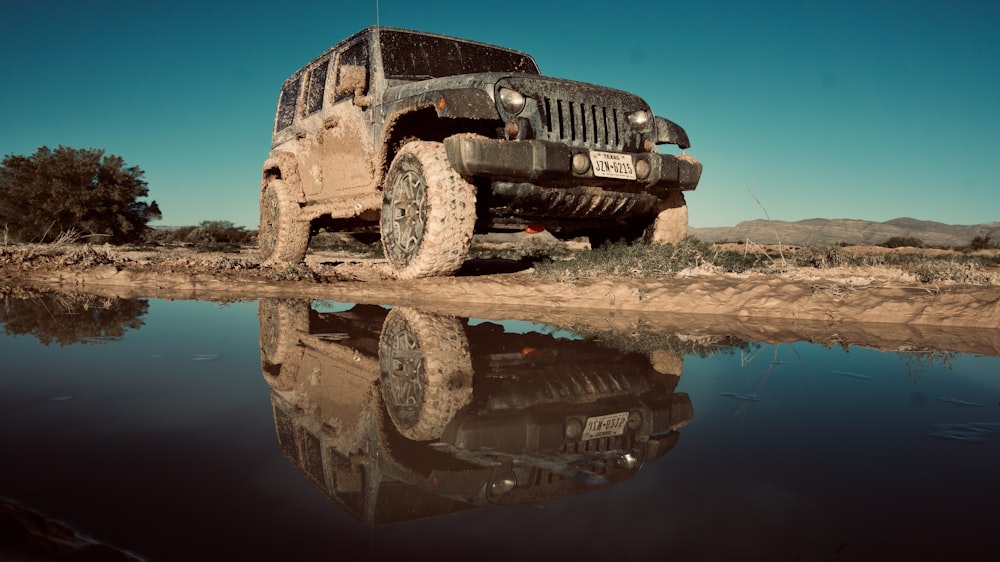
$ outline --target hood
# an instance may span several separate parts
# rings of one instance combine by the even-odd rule
[[[496,83],[501,80],[510,78],[511,74],[501,73],[477,73],[409,81],[398,79],[390,79],[383,98],[385,103],[389,103],[408,98],[419,96],[429,92],[464,89],[476,89],[486,91],[492,100]]]

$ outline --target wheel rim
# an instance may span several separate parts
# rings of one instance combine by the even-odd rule
[[[473,371],[468,343],[462,322],[452,317],[422,312],[415,309],[393,308],[388,314],[384,322],[379,344],[381,394],[386,412],[401,436],[412,441],[427,441],[440,439],[447,425],[453,421],[458,413],[471,402]]]
[[[427,187],[422,174],[415,170],[409,169],[397,177],[391,187],[388,204],[389,216],[383,218],[383,232],[388,232],[386,243],[389,257],[395,264],[405,267],[417,253],[423,240],[427,217]]]
[[[388,405],[398,422],[405,427],[411,426],[416,422],[424,400],[426,375],[424,358],[418,341],[413,333],[398,324],[387,336],[382,358],[384,379],[387,384]]]

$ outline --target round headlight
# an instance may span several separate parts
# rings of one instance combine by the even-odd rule
[[[627,469],[636,469],[639,465],[640,460],[630,453],[625,453],[618,458],[617,463],[619,467]]]
[[[495,475],[494,479],[489,484],[488,491],[490,496],[500,496],[514,489],[517,485],[517,478],[513,471],[505,470],[500,473]]]
[[[630,113],[627,117],[629,121],[633,126],[640,127],[644,126],[651,121],[652,117],[649,111],[644,110],[640,110],[635,112]]]
[[[564,430],[564,434],[567,439],[575,441],[581,437],[584,428],[581,420],[574,418],[569,418],[566,422]]]
[[[524,109],[526,98],[518,91],[505,87],[500,89],[498,93],[500,102],[503,109],[509,113],[516,115],[520,113]]]

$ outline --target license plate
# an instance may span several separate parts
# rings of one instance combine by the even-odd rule
[[[597,151],[591,151],[590,154],[594,175],[600,177],[622,179],[635,180],[636,178],[632,157],[627,154],[612,153]]]
[[[628,411],[618,413],[588,418],[581,437],[583,441],[604,437],[623,435],[628,419]]]

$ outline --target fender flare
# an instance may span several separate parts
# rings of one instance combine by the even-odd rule
[[[501,119],[493,99],[486,91],[476,88],[460,88],[462,89],[442,90],[427,93],[432,96],[432,101],[439,117],[448,118],[493,119],[497,120]]]
[[[279,152],[268,157],[263,166],[260,188],[261,194],[271,178],[279,178],[283,180],[290,196],[291,196],[298,202],[305,202],[305,194],[301,186],[297,160],[292,154],[285,152]]]
[[[491,96],[484,90],[476,88],[457,88],[455,89],[432,90],[393,103],[384,121],[383,136],[376,166],[377,177],[380,183],[391,162],[390,153],[390,138],[398,122],[407,116],[417,112],[433,110],[439,119],[470,119],[503,121]]]

